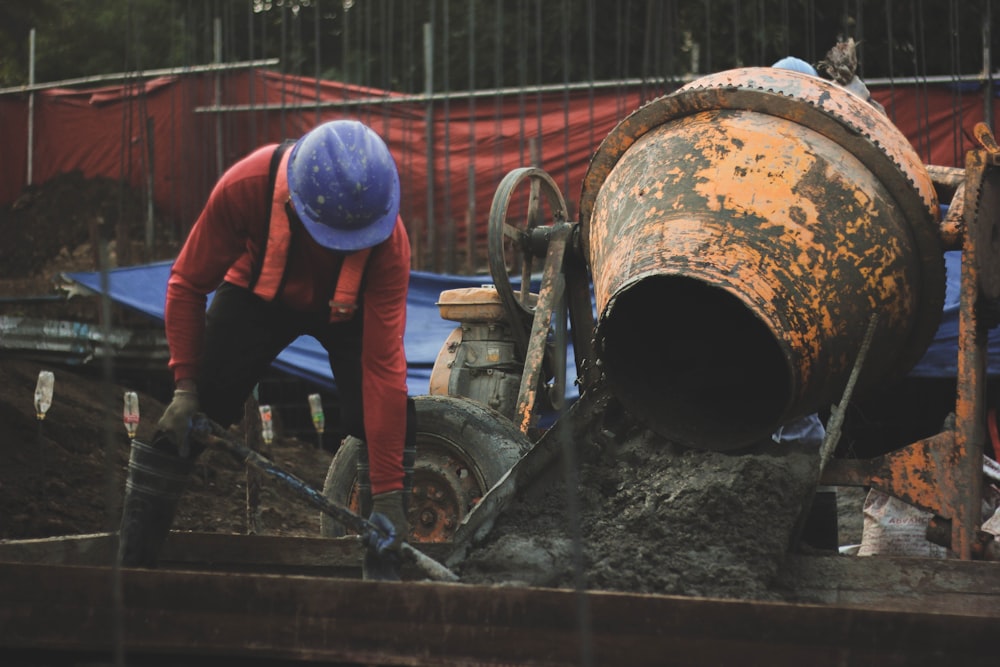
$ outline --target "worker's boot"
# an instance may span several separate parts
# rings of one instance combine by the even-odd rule
[[[397,554],[387,554],[381,557],[370,548],[365,548],[362,565],[363,580],[394,581],[401,580],[399,559]],[[359,506],[361,517],[370,518],[373,504],[370,481],[368,449],[366,441],[360,441],[358,451],[358,478]]]
[[[411,507],[411,502],[416,453],[416,436],[417,430],[415,401],[408,397],[407,410],[407,425],[404,445],[403,460],[404,475],[403,486],[403,495],[404,509],[408,517]]]
[[[169,532],[180,496],[186,487],[194,465],[194,460],[180,457],[166,448],[162,449],[133,440],[131,446],[123,508],[119,533],[118,562],[124,567],[155,567],[160,550]]]
[[[404,443],[403,462],[404,473],[403,506],[404,516],[409,513],[416,454],[416,419],[415,404],[412,399],[408,399],[406,439]],[[364,580],[401,581],[401,560],[398,553],[394,552],[380,556],[365,548],[362,570]],[[373,505],[370,482],[367,443],[361,440],[359,448],[358,467],[359,503],[362,516],[367,517],[371,515]],[[409,534],[401,536],[404,541],[409,539]]]

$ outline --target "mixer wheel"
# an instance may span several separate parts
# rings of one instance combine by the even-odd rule
[[[448,542],[458,525],[479,500],[513,465],[532,444],[504,415],[469,400],[453,396],[425,395],[415,397],[417,420],[416,456],[408,514],[410,529],[409,542]],[[359,444],[353,439],[348,439],[332,459],[322,492],[328,500],[357,513],[360,506],[357,466]],[[327,538],[345,535],[345,528],[323,513],[320,518],[321,534]]]

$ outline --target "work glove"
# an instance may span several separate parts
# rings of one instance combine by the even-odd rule
[[[197,392],[193,390],[184,390],[178,389],[174,391],[172,400],[157,423],[157,434],[162,433],[172,440],[177,449],[177,453],[183,458],[189,458],[191,454],[190,430],[193,416],[198,412],[199,406]]]
[[[369,521],[386,534],[381,534],[377,531],[372,531],[369,537],[368,547],[377,554],[382,555],[391,551],[399,551],[408,534],[408,525],[403,503],[403,491],[392,491],[385,493],[374,495],[372,499],[372,511]]]
[[[372,499],[372,511],[368,521],[379,530],[372,530],[367,537],[367,547],[363,567],[363,575],[365,579],[376,580],[400,581],[401,552],[401,544],[406,540],[408,533],[408,524],[404,507],[402,491],[393,491],[375,495]]]

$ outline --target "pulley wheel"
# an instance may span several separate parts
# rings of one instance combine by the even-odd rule
[[[533,231],[542,226],[545,218],[543,205],[547,203],[551,218],[548,224],[566,221],[568,215],[564,198],[552,178],[543,169],[528,167],[513,170],[504,177],[496,191],[490,211],[488,234],[489,265],[494,283],[508,313],[530,329],[534,308],[530,295],[530,281],[536,258],[544,259],[545,245],[533,243]],[[510,281],[510,275],[519,275],[521,288],[516,295]],[[530,186],[527,193],[517,191],[526,180]]]

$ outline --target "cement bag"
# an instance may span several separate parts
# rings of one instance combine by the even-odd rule
[[[982,530],[995,536],[994,544],[1000,543],[1000,463],[984,456],[984,473],[990,482],[984,490],[984,517],[989,517],[983,522]]]
[[[948,550],[927,540],[926,532],[932,513],[921,510],[883,492],[873,489],[867,495],[863,508],[863,526],[862,541],[857,556],[881,555],[943,558],[947,556]]]
[[[872,489],[867,495],[863,508],[863,528],[862,541],[857,556],[883,555],[948,558],[948,549],[927,540],[926,532],[932,513],[919,509],[885,493]],[[984,456],[984,480],[982,504],[982,530],[1000,538],[1000,481],[1000,464]]]

